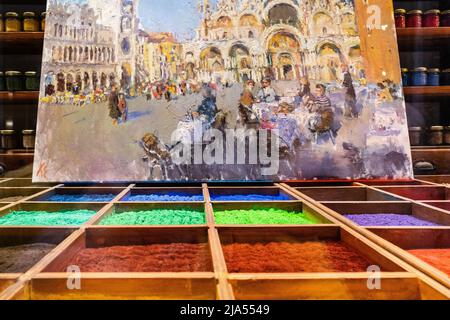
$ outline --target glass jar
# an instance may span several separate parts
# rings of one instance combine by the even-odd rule
[[[34,149],[35,145],[35,131],[33,130],[23,130],[22,133],[22,139],[23,145],[25,149]]]
[[[17,148],[16,147],[16,142],[15,131],[13,130],[0,130],[1,140],[1,146],[2,148],[8,150]]]
[[[35,13],[33,12],[24,12],[23,15],[23,31],[30,32],[38,32],[39,30],[39,23]]]
[[[428,140],[428,144],[431,146],[438,146],[443,144],[444,142],[444,127],[442,126],[434,126],[430,128],[430,130]]]
[[[41,31],[45,31],[46,16],[46,12],[42,12],[41,15]]]
[[[9,71],[5,72],[6,85],[6,89],[9,91],[18,91],[23,90],[23,82],[22,73],[18,71]]]
[[[440,69],[436,68],[430,68],[432,69],[428,69],[427,84],[429,86],[440,86]]]
[[[409,28],[418,28],[422,27],[422,18],[423,12],[420,10],[412,10],[407,13],[406,22],[406,27]]]
[[[428,77],[427,73],[428,69],[425,67],[419,67],[414,69],[411,75],[411,86],[425,86],[427,85]]]
[[[440,79],[441,85],[447,86],[450,85],[450,69],[443,69],[441,73],[441,81]]]
[[[434,9],[433,10],[429,10],[424,13],[423,20],[423,27],[439,27],[440,25],[440,10]]]
[[[423,131],[421,127],[410,127],[409,130],[410,142],[412,146],[418,146],[422,145],[422,131]]]
[[[33,71],[29,71],[25,72],[25,89],[29,91],[35,91],[39,90],[40,83],[39,82],[39,77],[37,76],[37,72]]]
[[[3,32],[4,30],[4,25],[3,16],[0,12],[0,32]]]
[[[15,12],[7,12],[5,15],[5,31],[8,32],[20,32],[21,30],[21,22],[19,16],[19,14]]]
[[[406,10],[404,9],[397,9],[394,11],[395,17],[395,22],[396,28],[405,28],[406,26]]]
[[[450,10],[446,10],[441,13],[440,22],[440,26],[443,27],[450,27]]]
[[[450,126],[446,126],[444,129],[444,143],[448,145],[450,145]]]
[[[0,72],[0,91],[6,91],[6,87],[4,73],[2,72]]]
[[[410,85],[410,79],[409,70],[407,68],[403,68],[401,69],[402,79],[402,85],[405,87]]]

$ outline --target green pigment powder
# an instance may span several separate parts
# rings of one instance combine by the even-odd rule
[[[14,211],[0,218],[0,225],[7,226],[77,226],[83,224],[89,220],[96,212],[91,210],[70,210],[66,211],[49,212],[43,211]]]
[[[276,224],[274,225],[283,224],[316,224],[321,222],[301,212],[295,212],[272,208],[270,209],[238,210],[214,211],[215,220],[217,224],[234,224],[238,225],[253,224]]]
[[[116,213],[107,217],[99,223],[102,225],[193,225],[206,224],[206,220],[204,212],[201,211],[187,210],[154,209],[156,210],[133,212],[134,211],[126,212]]]

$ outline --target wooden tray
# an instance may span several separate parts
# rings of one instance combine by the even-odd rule
[[[267,196],[278,196],[282,195],[287,196],[291,201],[296,199],[278,187],[274,186],[262,186],[260,187],[208,187],[209,196],[212,202],[216,201],[212,199],[212,195],[222,196],[233,195],[246,195],[255,194]],[[270,200],[258,200],[258,202],[273,202]],[[287,201],[285,200],[275,200],[278,201]],[[249,200],[250,202],[254,202],[254,200]],[[243,200],[239,202],[244,202]]]
[[[450,200],[445,200],[441,201],[423,201],[422,203],[430,206],[439,208],[449,212],[450,214]]]
[[[439,184],[450,184],[450,175],[432,175],[428,176],[417,176],[417,178],[423,181],[426,181]]]
[[[205,212],[205,220],[208,221],[206,214],[205,205],[203,202],[156,202],[117,202],[112,205],[100,215],[96,216],[92,221],[90,221],[89,225],[98,225],[102,220],[111,215],[123,212],[132,211],[142,211],[160,209],[190,209]],[[206,226],[207,223],[203,224]]]
[[[60,243],[77,229],[70,228],[64,228],[28,227],[23,228],[13,227],[5,227],[0,229],[0,247],[13,246],[36,243],[46,243],[58,245]],[[23,274],[28,272],[30,270],[25,270],[21,273],[0,273],[0,293],[8,287],[16,283]]]
[[[408,214],[420,219],[429,221],[450,228],[450,214],[440,209],[436,208],[427,207],[419,203],[411,202],[321,202],[326,206],[332,210],[342,215],[347,214],[378,214],[382,213],[401,214]],[[343,216],[342,216],[342,219],[346,219],[350,223],[354,223]],[[429,227],[420,227],[425,229]]]
[[[208,229],[204,227],[164,227],[138,228],[119,227],[115,228],[88,228],[79,234],[73,242],[60,249],[60,253],[34,276],[29,284],[30,298],[38,300],[47,299],[201,299],[217,299],[217,282],[214,272],[176,273],[82,273],[81,290],[71,290],[67,288],[67,273],[62,272],[70,259],[83,247],[98,247],[118,245],[140,245],[156,243],[172,243],[173,241],[189,243],[210,243],[208,236]]]
[[[379,187],[379,189],[404,198],[420,201],[445,200],[450,200],[450,189],[443,186],[385,186],[383,187]]]
[[[369,228],[370,231],[400,248],[404,250],[425,249],[433,249],[450,248],[450,227],[446,228],[431,227],[427,228],[392,228]],[[447,285],[450,289],[450,278],[447,274],[423,261],[417,257],[406,251],[402,252],[405,260],[417,268],[431,275]]]
[[[12,179],[9,179],[1,183],[1,187],[52,187],[57,185],[59,184],[53,183],[33,183],[31,178],[16,178]]]
[[[2,200],[5,198],[12,197],[22,197],[24,199],[20,199],[20,200],[24,200],[26,198],[28,198],[35,194],[48,190],[48,188],[36,187],[22,187],[18,188],[10,187],[0,187],[0,202],[11,203],[17,202],[18,200],[14,201],[6,201]]]
[[[58,202],[20,202],[7,206],[0,209],[0,217],[5,216],[14,211],[47,211],[49,212],[65,210],[75,210],[84,209],[91,210],[97,212],[97,214],[102,214],[102,209],[107,205],[104,203],[74,203],[66,202],[62,203]],[[8,228],[8,226],[0,226],[0,229],[4,228]],[[93,215],[92,219],[96,218],[96,215]],[[72,226],[78,228],[82,226]],[[26,226],[17,226],[20,227],[28,227]],[[89,224],[88,220],[85,224]]]
[[[92,194],[113,194],[117,196],[120,193],[125,189],[121,187],[60,187],[57,188],[50,189],[45,193],[26,200],[29,202],[46,202],[51,196],[56,195],[71,195]],[[64,203],[72,203],[70,202],[61,202]]]
[[[203,193],[203,188],[199,187],[187,187],[183,188],[177,187],[148,188],[144,187],[135,187],[131,189],[122,197],[117,201],[121,201],[129,203],[138,202],[144,202],[142,201],[123,201],[124,198],[130,195],[164,195],[168,193],[177,192],[189,195],[199,195],[203,196],[204,200],[195,202],[205,202],[205,197]],[[186,202],[184,201],[170,201],[170,203],[176,202]],[[153,200],[148,202],[154,202]]]
[[[365,187],[357,186],[351,186],[349,187],[312,187],[294,188],[300,193],[299,196],[305,195],[317,201],[349,201],[353,202],[358,201],[399,201],[403,200],[394,195],[390,195],[386,193],[381,192],[374,189]]]
[[[241,300],[266,299],[407,299],[415,300],[420,299],[449,299],[448,293],[444,289],[444,293],[425,283],[412,273],[408,272],[395,262],[387,257],[372,243],[362,240],[359,235],[352,234],[337,226],[304,226],[287,228],[255,227],[251,228],[237,227],[218,227],[218,233],[222,244],[237,243],[245,243],[283,241],[295,242],[309,240],[341,240],[355,249],[362,255],[381,267],[384,271],[380,273],[382,286],[380,290],[372,290],[368,289],[369,273],[290,273],[282,274],[278,273],[270,274],[230,273],[227,278],[233,290],[234,298]]]
[[[261,202],[257,203],[245,202],[212,202],[212,213],[213,224],[216,225],[221,226],[216,223],[214,217],[214,211],[233,210],[240,210],[263,209],[267,209],[274,208],[288,211],[299,212],[303,212],[306,216],[314,219],[318,221],[317,225],[324,224],[332,224],[332,222],[316,210],[312,208],[307,204],[300,201],[296,200],[294,201],[272,202]],[[288,227],[288,225],[279,225],[277,226],[281,226]],[[275,227],[276,225],[270,225]]]

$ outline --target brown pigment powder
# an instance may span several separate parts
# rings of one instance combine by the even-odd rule
[[[208,244],[200,244],[174,243],[172,244],[157,244],[141,246],[118,246],[99,248],[87,248],[80,250],[74,258],[68,265],[75,265],[80,267],[81,272],[207,272],[212,271],[212,264]]]
[[[311,242],[295,243],[273,242],[271,243],[257,243],[253,244],[239,243],[225,245],[223,249],[229,272],[236,273],[273,273],[314,272],[366,272],[371,263],[343,242]]]
[[[50,244],[45,244],[38,243],[34,244],[30,244],[15,246],[4,247],[0,247],[0,273],[20,273],[28,271],[32,267],[54,248],[56,247],[56,245]]]

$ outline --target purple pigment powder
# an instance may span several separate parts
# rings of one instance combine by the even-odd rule
[[[344,216],[357,224],[361,226],[441,226],[435,223],[420,219],[408,214],[385,214],[381,213],[379,214],[348,214]]]

